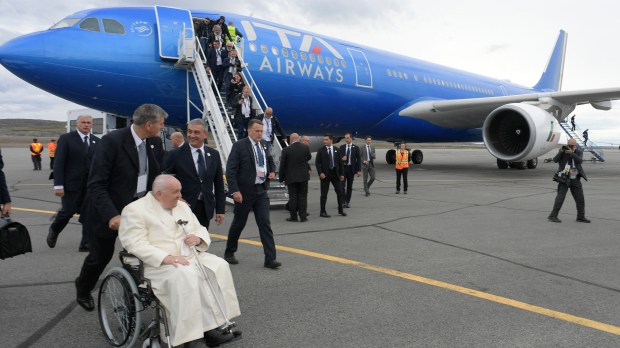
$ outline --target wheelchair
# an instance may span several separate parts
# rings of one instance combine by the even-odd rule
[[[162,344],[160,337],[160,328],[162,324],[165,333],[167,346],[171,348],[168,326],[165,310],[161,305],[153,292],[149,279],[144,278],[144,266],[142,260],[124,250],[118,254],[123,267],[115,267],[107,273],[100,286],[98,297],[98,313],[100,325],[104,335],[109,344],[115,347],[137,347],[138,341],[142,342],[142,348],[160,348]],[[142,320],[142,315],[147,314],[153,314],[153,318],[145,325]]]

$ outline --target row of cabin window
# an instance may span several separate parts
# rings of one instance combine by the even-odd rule
[[[316,55],[312,53],[308,54],[309,53],[303,52],[299,52],[299,57],[304,61],[309,59],[312,62],[318,61],[321,65],[325,62],[328,65],[332,65],[332,60],[334,66],[341,66],[346,69],[347,65],[345,60],[332,59],[331,57],[324,57],[320,55]],[[272,46],[271,53],[275,56],[280,55],[280,51],[277,46]],[[269,50],[266,44],[261,44],[260,46],[262,54],[267,54]],[[289,57],[289,50],[286,48],[281,48],[281,54],[285,57]],[[298,52],[294,50],[290,50],[290,56],[294,59],[298,59]],[[256,43],[250,43],[249,47],[252,52],[257,52],[257,47]]]
[[[449,81],[445,81],[433,78],[424,77],[424,82],[441,86],[446,86],[452,88],[454,88],[491,95],[495,94],[491,89],[483,88],[462,84]],[[405,71],[404,73],[393,69],[387,69],[387,75],[391,77],[395,77],[403,79],[409,79],[408,75]],[[415,81],[418,81],[418,76],[414,73],[413,77]]]

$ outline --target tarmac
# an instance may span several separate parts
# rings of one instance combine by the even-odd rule
[[[310,182],[308,223],[286,222],[287,212],[282,209],[271,210],[271,220],[282,268],[275,270],[264,268],[262,250],[255,222],[250,217],[236,255],[241,263],[231,266],[242,313],[236,320],[244,338],[225,347],[620,347],[620,213],[620,150],[606,150],[607,161],[583,164],[590,181],[584,183],[587,216],[593,221],[589,224],[575,222],[576,208],[569,193],[560,214],[561,224],[546,221],[555,196],[556,185],[551,178],[558,165],[542,162],[555,152],[540,157],[537,170],[497,169],[495,161],[485,149],[424,149],[424,163],[409,170],[409,193],[396,195],[394,168],[383,161],[385,150],[378,151],[377,179],[368,198],[364,196],[361,177],[355,179],[353,197],[346,217],[338,216],[334,191],[328,196],[328,218],[319,218],[319,183],[315,172]],[[3,148],[2,152],[14,209],[12,218],[28,227],[34,252],[0,261],[0,347],[109,347],[99,326],[97,311],[87,312],[76,305],[74,282],[86,255],[77,251],[81,230],[76,217],[62,233],[54,250],[47,247],[45,240],[50,221],[61,201],[53,195],[48,159],[44,159],[44,171],[33,171],[27,148]],[[211,227],[211,252],[222,257],[233,210],[229,204],[223,225]],[[114,258],[109,267],[119,266],[118,258]]]

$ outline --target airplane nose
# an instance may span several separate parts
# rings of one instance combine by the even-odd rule
[[[18,37],[8,41],[0,46],[0,64],[16,75],[23,79],[24,77],[24,73],[33,68],[39,62],[44,58],[45,48],[45,40],[40,33],[36,33]]]

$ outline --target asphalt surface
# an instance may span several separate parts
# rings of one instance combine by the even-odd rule
[[[606,150],[607,162],[583,164],[590,180],[584,183],[587,215],[592,224],[575,223],[575,204],[569,193],[561,213],[561,225],[546,221],[554,199],[556,185],[550,180],[557,165],[543,162],[542,156],[537,170],[498,170],[492,157],[483,149],[425,149],[423,164],[409,171],[409,195],[396,195],[394,169],[378,159],[377,181],[371,189],[371,197],[364,197],[361,178],[355,178],[353,199],[347,217],[338,216],[333,190],[328,197],[329,219],[319,217],[319,184],[316,174],[311,179],[309,197],[310,220],[306,223],[286,223],[287,212],[276,208],[270,214],[282,268],[275,270],[263,268],[262,247],[242,242],[236,255],[241,264],[231,266],[243,314],[236,319],[244,338],[228,347],[620,347],[620,258],[619,253],[620,151]],[[43,171],[33,171],[27,149],[2,149],[14,208],[13,219],[29,227],[34,252],[0,261],[0,347],[108,347],[99,327],[97,312],[87,312],[76,305],[74,282],[86,254],[77,252],[81,227],[75,218],[60,236],[56,249],[47,248],[45,239],[52,214],[61,201],[53,195],[46,158]],[[232,219],[232,207],[228,205],[225,224],[212,227],[213,242],[210,251],[222,257],[228,228]],[[259,241],[257,227],[251,217],[241,237],[253,242]],[[116,257],[109,267],[119,265]]]

